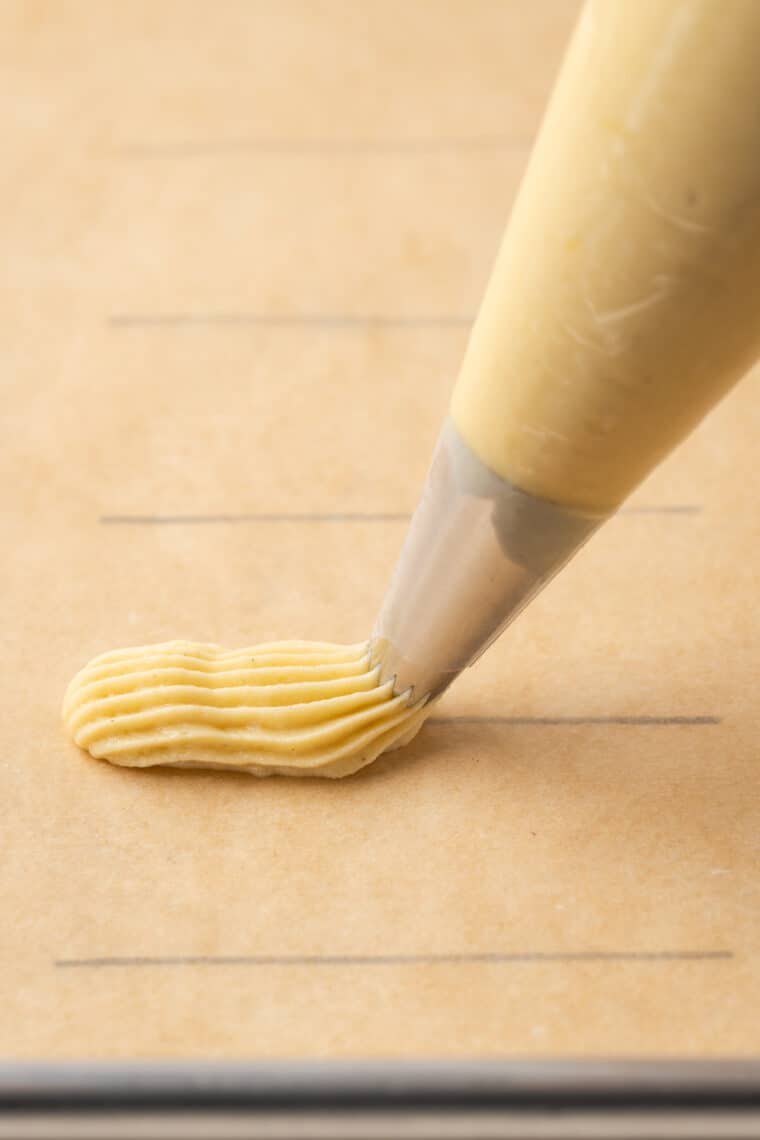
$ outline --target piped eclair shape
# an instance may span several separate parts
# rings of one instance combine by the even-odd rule
[[[75,676],[67,689],[63,707],[64,724],[73,740],[95,758],[130,767],[166,766],[241,770],[257,776],[281,775],[341,777],[355,772],[386,751],[410,742],[431,710],[426,703],[412,704],[408,694],[395,695],[390,681],[379,683],[379,666],[373,663],[369,644],[342,645],[304,641],[281,641],[227,652],[215,645],[175,641],[115,651],[96,657]]]

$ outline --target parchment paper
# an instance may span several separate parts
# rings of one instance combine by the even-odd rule
[[[63,738],[58,711],[67,680],[95,652],[177,636],[237,646],[282,636],[356,641],[369,633],[416,498],[485,281],[576,6],[557,0],[133,2],[7,0],[0,10],[1,451],[0,670],[0,1053],[7,1057],[369,1057],[756,1053],[760,1045],[760,866],[757,452],[760,429],[757,376],[748,378],[480,662],[451,690],[415,744],[338,783],[113,768],[81,754]]]

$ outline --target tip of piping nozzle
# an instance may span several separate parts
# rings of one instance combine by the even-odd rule
[[[374,634],[369,643],[370,666],[378,671],[378,683],[383,685],[391,682],[394,695],[399,696],[408,694],[410,700],[413,699],[415,686],[413,682],[404,686],[403,680],[399,678],[398,668],[400,659],[399,655],[387,638]]]
[[[391,682],[394,695],[406,697],[410,705],[422,705],[438,698],[458,674],[452,673],[445,673],[406,659],[388,639],[375,634],[370,641],[370,660],[373,667],[379,669],[378,678],[381,684]]]
[[[493,471],[466,444],[452,422],[448,420],[441,434],[423,492],[409,528],[371,638],[373,660],[379,667],[381,681],[392,683],[395,694],[409,693],[412,701],[430,701],[440,696],[464,669],[473,664],[524,607],[602,522],[603,518],[536,498]]]

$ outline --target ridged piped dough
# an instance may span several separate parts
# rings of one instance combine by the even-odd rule
[[[349,646],[303,641],[280,641],[228,652],[214,645],[173,641],[106,653],[94,659],[74,677],[64,698],[63,719],[71,738],[94,757],[124,766],[143,767],[156,765],[236,769],[262,777],[269,774],[343,776],[357,771],[383,752],[410,742],[430,710],[425,704],[410,704],[407,695],[394,695],[391,682],[379,683],[379,667],[373,663],[368,642]]]

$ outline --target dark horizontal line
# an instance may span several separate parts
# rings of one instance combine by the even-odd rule
[[[474,317],[447,314],[435,315],[353,314],[329,313],[273,314],[250,312],[219,311],[203,313],[182,312],[168,313],[119,313],[108,316],[108,325],[114,328],[185,328],[207,326],[284,328],[320,328],[338,330],[377,328],[401,329],[470,327]]]
[[[197,515],[105,515],[100,517],[99,522],[104,525],[184,525],[264,523],[298,522],[303,523],[346,522],[393,522],[408,521],[412,516],[407,513],[332,512],[328,513],[285,513]]]
[[[407,512],[285,512],[281,513],[248,513],[141,515],[117,514],[100,516],[99,522],[104,525],[198,525],[297,522],[306,523],[345,522],[407,522],[413,517]],[[644,515],[695,515],[701,512],[701,505],[664,505],[623,508],[621,514]]]
[[[670,515],[696,515],[701,513],[703,509],[702,505],[694,504],[673,504],[660,506],[636,505],[624,506],[616,513],[620,514],[633,515],[667,514]]]
[[[124,956],[56,959],[55,968],[73,968],[80,969],[185,966],[248,966],[259,967],[302,966],[347,967],[356,966],[480,964],[561,963],[588,962],[647,962],[731,960],[734,955],[730,950],[685,950],[681,951],[610,951],[419,954],[355,955],[229,955]]]
[[[718,725],[722,723],[722,717],[712,715],[686,716],[676,715],[668,716],[621,715],[619,716],[538,716],[534,717],[514,716],[458,716],[429,718],[428,724],[500,724],[518,726],[551,726],[618,725],[637,726]]]
[[[275,155],[286,157],[337,155],[353,156],[374,155],[422,156],[449,153],[470,153],[502,151],[527,151],[533,142],[532,137],[519,137],[499,135],[441,137],[340,139],[332,138],[299,139],[251,138],[207,140],[179,140],[174,142],[126,144],[105,153],[109,157],[144,158],[188,158],[221,156],[234,154]]]

